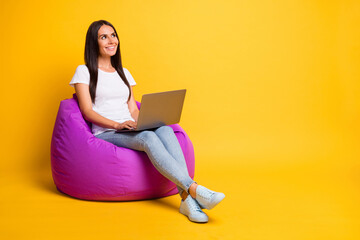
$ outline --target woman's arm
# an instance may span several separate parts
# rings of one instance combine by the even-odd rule
[[[89,85],[81,83],[77,83],[76,85],[75,83],[75,89],[76,93],[79,103],[80,110],[82,114],[86,120],[95,124],[102,127],[107,128],[114,129],[133,128],[135,127],[135,123],[131,121],[127,121],[121,124],[104,117],[94,111],[93,112],[91,98],[89,90]]]
[[[137,122],[138,120],[139,110],[136,103],[133,91],[133,86],[130,86],[131,93],[131,97],[129,101],[128,100],[128,105],[132,118]]]

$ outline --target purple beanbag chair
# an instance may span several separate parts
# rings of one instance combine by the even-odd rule
[[[53,180],[58,190],[64,193],[79,199],[109,201],[120,201],[135,200],[157,198],[172,195],[178,193],[176,185],[159,173],[152,164],[148,158],[145,152],[119,147],[113,144],[97,138],[91,133],[90,123],[86,122],[81,114],[75,94],[72,98],[61,101],[53,132],[51,146],[51,163]],[[195,163],[193,145],[185,132],[178,124],[171,125],[182,148],[186,161],[190,177],[194,178],[194,167]]]

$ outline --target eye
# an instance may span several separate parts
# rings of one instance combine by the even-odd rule
[[[116,34],[114,33],[113,32],[112,37],[116,37]]]

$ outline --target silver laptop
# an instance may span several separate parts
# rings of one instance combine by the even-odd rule
[[[117,132],[125,132],[140,131],[144,130],[157,128],[161,126],[169,125],[179,123],[182,111],[185,96],[186,92],[186,88],[181,90],[169,91],[165,92],[146,94],[142,96],[141,105],[138,118],[137,129],[125,129],[117,130]]]

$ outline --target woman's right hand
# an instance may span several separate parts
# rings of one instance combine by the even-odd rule
[[[136,123],[136,122],[130,120],[122,123],[118,123],[115,125],[115,129],[117,130],[126,129],[135,129],[137,124]]]

